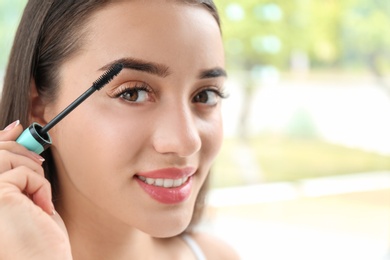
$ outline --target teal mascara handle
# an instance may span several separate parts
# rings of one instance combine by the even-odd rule
[[[39,124],[35,122],[28,127],[18,138],[16,142],[24,146],[29,150],[39,154],[49,147],[52,143],[50,135],[49,136],[48,131],[53,127],[74,109],[84,101],[92,94],[97,90],[99,90],[113,79],[122,70],[124,66],[120,63],[116,63],[97,80],[93,83],[91,87],[75,100],[67,107],[43,127]]]
[[[51,136],[47,133],[41,135],[39,133],[43,127],[39,124],[37,123],[33,123],[26,129],[23,132],[18,138],[16,142],[22,145],[27,148],[27,149],[36,153],[39,154],[43,152],[46,149],[52,144]]]

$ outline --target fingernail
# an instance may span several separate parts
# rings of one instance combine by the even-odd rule
[[[4,128],[4,131],[8,131],[14,128],[20,124],[20,122],[21,121],[17,120],[15,121],[7,126],[7,127]]]
[[[30,151],[30,153],[33,157],[42,162],[46,161],[45,160],[43,157],[38,154],[34,152]]]

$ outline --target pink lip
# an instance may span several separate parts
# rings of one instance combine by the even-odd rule
[[[141,180],[137,176],[135,179],[144,191],[152,198],[161,203],[166,204],[177,204],[183,202],[188,199],[191,193],[192,187],[192,175],[195,173],[196,169],[192,167],[188,167],[184,168],[167,168],[146,172],[141,172],[136,175],[141,176],[146,178],[161,179],[178,179],[188,177],[188,180],[179,187],[175,187],[167,188],[158,186],[150,185]]]

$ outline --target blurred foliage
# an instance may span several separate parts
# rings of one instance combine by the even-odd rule
[[[240,123],[238,127],[239,137],[245,140],[248,136],[248,112],[253,101],[254,90],[270,80],[277,79],[286,72],[301,73],[323,70],[333,71],[338,70],[370,73],[376,81],[377,85],[382,87],[390,96],[390,33],[386,33],[390,27],[390,1],[378,0],[249,0],[242,1],[231,0],[215,0],[221,15],[223,34],[226,51],[227,66],[231,74],[241,74],[245,75],[240,81],[240,87],[243,91],[243,106],[240,111]]]
[[[390,1],[378,0],[293,0],[289,1],[281,0],[247,0],[243,1],[231,0],[214,0],[221,14],[223,31],[227,55],[228,66],[231,68],[252,70],[259,67],[272,65],[281,70],[289,69],[294,56],[306,55],[312,67],[331,66],[376,66],[373,71],[382,74],[390,69],[389,61],[390,55],[390,34],[386,32],[390,29]],[[0,68],[4,68],[15,30],[23,8],[27,0],[0,0]]]
[[[299,54],[306,54],[312,67],[351,66],[358,66],[362,67],[371,66],[370,61],[375,55],[383,59],[376,62],[380,70],[389,69],[387,61],[387,67],[383,67],[384,57],[389,59],[390,43],[390,35],[388,31],[390,27],[390,1],[376,0],[293,0],[289,1],[279,0],[248,0],[244,1],[224,0],[215,0],[222,17],[223,30],[226,46],[228,63],[231,68],[240,68],[251,69],[255,66],[273,65],[281,70],[289,69],[293,56]]]
[[[363,172],[390,171],[390,161],[388,156],[382,155],[376,153],[329,143],[315,138],[301,138],[267,134],[262,135],[252,138],[249,144],[255,156],[255,161],[260,169],[258,179],[262,182],[289,181],[296,181],[309,178],[313,178],[336,175],[353,174]],[[240,141],[234,138],[230,138],[225,140],[223,149],[217,159],[213,173],[213,185],[216,187],[225,187],[240,184],[255,184],[253,183],[246,183],[243,173],[248,169],[244,168],[239,161],[235,152],[240,146]]]

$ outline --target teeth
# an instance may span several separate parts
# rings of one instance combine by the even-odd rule
[[[155,179],[147,178],[146,179],[146,183],[150,185],[154,184],[155,181],[153,180]]]
[[[173,186],[177,187],[182,185],[183,181],[183,179],[177,179],[173,181]]]
[[[168,188],[173,186],[174,180],[172,179],[164,179],[163,183],[164,187]]]
[[[178,187],[180,186],[188,180],[188,177],[177,179],[160,179],[162,178],[155,179],[151,178],[147,178],[143,176],[138,176],[139,179],[148,184],[160,187],[171,188]]]
[[[164,179],[156,179],[154,185],[157,186],[163,186],[164,182]]]

